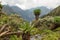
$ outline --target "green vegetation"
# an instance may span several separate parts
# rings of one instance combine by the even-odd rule
[[[34,12],[35,15],[40,15],[41,10],[39,9],[35,9]]]
[[[0,3],[0,7],[2,10],[2,5]]]
[[[46,34],[42,37],[42,40],[59,40],[60,36],[60,34],[56,32],[50,32]]]
[[[54,17],[56,23],[60,24],[60,16],[55,16],[57,17]]]
[[[32,23],[26,21],[27,21],[20,17],[22,17],[16,14],[10,14],[10,15],[6,14],[1,11],[0,11],[0,40],[30,40],[31,39],[31,35],[32,37],[34,36],[35,38],[38,38],[37,40],[60,40],[60,16],[47,16],[43,18],[39,18],[39,16],[41,11],[40,9],[36,9],[34,10],[34,14],[36,19],[34,22],[34,23],[32,22]],[[37,36],[35,37],[35,35],[38,35],[39,34],[40,37],[39,38]],[[0,7],[2,11],[2,5],[0,4]],[[32,23],[33,23],[33,24]],[[41,37],[41,38],[40,38]],[[40,39],[39,38],[40,38]]]

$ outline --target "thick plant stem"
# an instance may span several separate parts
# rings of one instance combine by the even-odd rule
[[[22,35],[22,40],[30,40],[30,32],[25,33],[25,31]]]
[[[39,19],[39,15],[36,15],[35,18],[37,21]]]

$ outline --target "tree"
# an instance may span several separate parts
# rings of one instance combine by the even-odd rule
[[[38,20],[39,18],[39,17],[41,10],[39,9],[35,9],[34,11],[35,19]]]

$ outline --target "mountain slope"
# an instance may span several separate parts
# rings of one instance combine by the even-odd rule
[[[23,10],[20,8],[16,6],[13,6],[5,5],[4,4],[3,11],[9,14],[12,13],[16,13],[20,15],[22,15],[20,16],[28,21],[32,21],[34,18],[33,10],[37,8],[41,9],[42,11],[41,10],[41,15],[40,16],[44,15],[51,11],[51,9],[49,9],[43,6],[34,8],[29,9],[25,10]]]
[[[16,6],[11,6],[11,7],[14,11],[15,12],[20,15],[22,15],[20,16],[26,20],[29,20],[29,18],[26,13],[25,11],[20,8]]]
[[[60,16],[60,6],[58,6],[58,7],[54,9],[49,13],[48,14],[43,16],[43,17],[50,16]]]
[[[3,5],[3,7],[2,11],[6,13],[10,13],[8,14],[12,13],[15,13],[13,9],[10,9],[12,8],[8,5]]]
[[[19,15],[21,15],[21,17],[27,20],[28,20],[28,15],[27,17],[25,12],[23,12],[25,11],[20,8],[16,6],[14,6],[4,5],[3,10],[2,8],[3,12],[4,12],[8,14],[12,14],[11,13],[15,14],[15,13]]]

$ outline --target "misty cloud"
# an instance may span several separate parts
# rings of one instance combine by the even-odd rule
[[[14,5],[18,4],[20,8],[21,7],[23,9],[27,9],[40,6],[45,6],[49,8],[54,8],[58,6],[59,4],[60,6],[60,0],[2,0],[2,3],[5,4]]]

